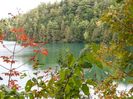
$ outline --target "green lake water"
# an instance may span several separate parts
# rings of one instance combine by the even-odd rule
[[[43,69],[50,67],[56,66],[58,65],[57,62],[58,58],[59,60],[60,55],[65,55],[67,51],[68,52],[71,52],[76,58],[79,55],[80,51],[84,48],[84,44],[82,43],[51,43],[47,44],[43,47],[46,48],[48,51],[48,56],[43,55],[39,54],[41,55],[38,55],[39,62],[43,65],[40,65],[40,68]],[[21,64],[24,64],[32,55],[33,57],[33,48],[27,48],[23,49],[22,51],[15,55],[16,60],[19,60],[16,62],[16,66],[18,61],[18,65],[20,61]],[[2,48],[2,46],[0,46],[1,47],[0,49],[0,55],[4,55],[9,56],[12,54],[10,53],[6,50],[6,49]],[[5,41],[4,43],[8,48],[8,49],[13,50],[13,45],[14,47],[15,42],[11,42]],[[16,52],[20,50],[21,49],[23,48],[22,47],[18,45],[16,48]],[[27,66],[32,67],[33,63],[32,65],[32,62],[28,62],[28,63],[24,65],[29,65]]]

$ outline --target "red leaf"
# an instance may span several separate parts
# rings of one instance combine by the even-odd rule
[[[9,62],[13,63],[11,64],[14,64],[16,62],[13,60]]]
[[[48,50],[46,49],[42,49],[41,52],[42,54],[47,56],[48,54]]]
[[[0,41],[4,39],[2,38],[4,38],[2,34],[0,36]]]
[[[19,39],[23,41],[24,41],[28,40],[28,36],[27,35],[23,33],[23,34],[20,35]]]
[[[41,51],[39,50],[33,50],[33,52],[37,53]]]
[[[16,33],[23,33],[24,32],[24,28],[20,27],[21,28],[15,28],[11,29],[11,32]]]
[[[22,43],[21,46],[26,47],[30,44],[27,43]]]

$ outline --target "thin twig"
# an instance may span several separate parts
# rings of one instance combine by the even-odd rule
[[[13,53],[12,52],[13,56],[12,54],[12,60],[14,60],[15,55],[15,51],[17,43],[17,41],[14,46]],[[13,62],[11,62],[10,67],[9,74],[11,74],[12,66],[13,66]],[[9,75],[8,83],[8,87],[10,87],[10,85],[11,75]]]
[[[7,68],[2,65],[0,65],[0,67],[1,67],[7,70],[11,70]]]
[[[17,69],[23,66],[31,60],[29,60],[19,66],[14,69]]]

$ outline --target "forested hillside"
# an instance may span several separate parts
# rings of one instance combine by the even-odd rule
[[[17,19],[13,20],[13,18],[1,20],[0,26],[1,26],[3,30],[6,34],[9,33],[7,39],[10,40],[14,40],[14,37],[6,30],[10,30],[11,27],[24,27],[29,36],[33,38],[36,38],[36,41],[42,41],[45,39],[44,35],[46,35],[49,42],[58,42],[56,41],[65,42],[96,42],[105,41],[109,40],[110,36],[109,35],[109,31],[105,31],[105,28],[106,30],[107,26],[98,26],[99,23],[96,22],[103,12],[105,12],[107,8],[111,5],[115,4],[115,0],[63,0],[62,2],[58,3],[51,4],[47,4],[43,3],[36,8],[32,10],[25,14],[21,14],[21,12],[17,17],[16,15]],[[4,24],[2,23],[4,20]],[[9,15],[11,15],[10,12]],[[6,25],[5,23],[6,20]],[[106,36],[105,34],[106,32]]]

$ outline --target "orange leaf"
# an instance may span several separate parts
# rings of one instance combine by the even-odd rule
[[[38,50],[33,50],[33,52],[37,53],[41,51]]]
[[[2,34],[0,36],[0,41],[4,39],[2,38],[4,38]]]
[[[48,50],[44,49],[41,51],[42,54],[47,56],[48,54]]]
[[[20,27],[21,28],[14,28],[10,30],[11,32],[16,33],[23,33],[24,32],[24,28]]]
[[[20,40],[24,41],[28,40],[28,39],[27,35],[23,33],[24,34],[21,34],[19,38]]]

